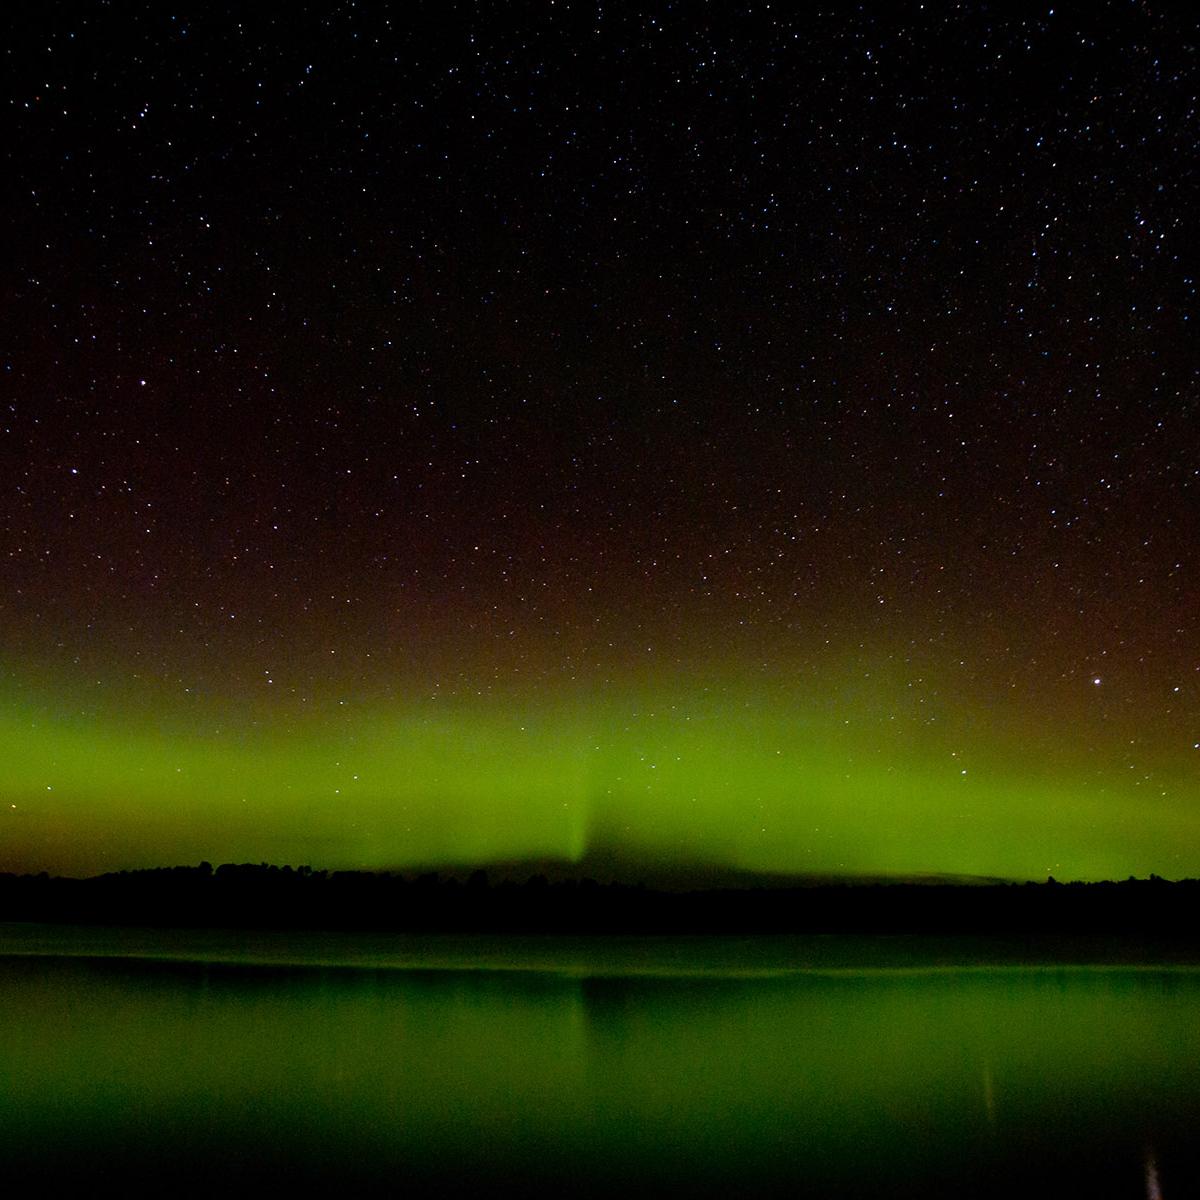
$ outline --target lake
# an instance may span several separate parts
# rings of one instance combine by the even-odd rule
[[[0,1177],[35,1188],[84,1183],[98,1190],[232,1191],[313,1185],[401,1195],[461,1188],[578,1195],[1051,1196],[1173,1197],[1200,1194],[1200,969],[1080,943],[1045,946],[911,938],[583,939],[260,935],[0,926]]]

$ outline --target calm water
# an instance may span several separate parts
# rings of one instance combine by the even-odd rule
[[[1184,967],[1015,965],[1012,952],[978,945],[887,941],[573,943],[325,938],[236,941],[219,935],[59,934],[0,928],[0,1175],[49,1188],[65,1181],[123,1188],[224,1189],[306,1184],[412,1194],[454,1185],[548,1193],[1025,1196],[1190,1196],[1200,1194],[1200,972]]]

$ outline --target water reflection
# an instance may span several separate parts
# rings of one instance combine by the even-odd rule
[[[997,1127],[995,1087],[991,1064],[985,1060],[982,1071],[982,1083],[984,1110],[989,1124],[993,1129]]]
[[[1159,1183],[1157,1159],[1153,1149],[1147,1145],[1145,1153],[1145,1173],[1146,1195],[1147,1200],[1162,1200],[1162,1193]]]
[[[532,1192],[682,1191],[690,1195],[804,1190],[820,1195],[1159,1195],[1193,1193],[1200,1179],[1192,1143],[1200,1106],[1200,976],[1188,973],[1107,970],[851,973],[758,979],[582,978],[550,974],[265,968],[0,958],[0,1153],[11,1171],[50,1185],[72,1172],[100,1180],[262,1187],[277,1171],[368,1189],[510,1184]]]

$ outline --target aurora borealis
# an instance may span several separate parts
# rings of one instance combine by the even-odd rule
[[[1187,763],[1158,768],[1155,792],[1112,757],[1107,762],[1028,733],[1008,745],[962,716],[933,733],[920,717],[874,714],[761,684],[740,694],[710,688],[651,692],[622,681],[608,699],[582,696],[537,702],[481,697],[331,709],[287,721],[269,710],[202,722],[180,716],[58,716],[54,708],[9,707],[0,734],[9,768],[6,842],[20,863],[86,871],[121,861],[253,860],[264,848],[283,859],[383,867],[440,865],[543,858],[573,861],[600,850],[650,862],[712,863],[754,870],[814,873],[948,871],[983,874],[1097,876],[1186,865],[1186,848],[1197,835],[1195,817],[1180,799],[1188,795]]]
[[[373,6],[69,5],[5,15],[5,251],[0,300],[0,870],[83,873],[206,859],[395,869],[588,859],[822,875],[950,873],[1026,878],[1200,875],[1200,411],[1196,346],[1197,25],[1180,12],[1116,4],[1012,14],[974,5],[783,13],[766,6]]]

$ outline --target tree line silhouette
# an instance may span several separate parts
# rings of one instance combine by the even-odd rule
[[[127,871],[83,879],[0,873],[0,920],[89,924],[249,928],[587,934],[705,934],[768,933],[1119,934],[1161,939],[1198,941],[1200,880],[1129,879],[1121,882],[988,884],[858,883],[732,888],[672,892],[589,879],[550,881],[538,874],[523,881],[492,881],[482,869],[464,879],[432,872],[418,876],[360,871],[329,871],[269,864],[201,865]]]

